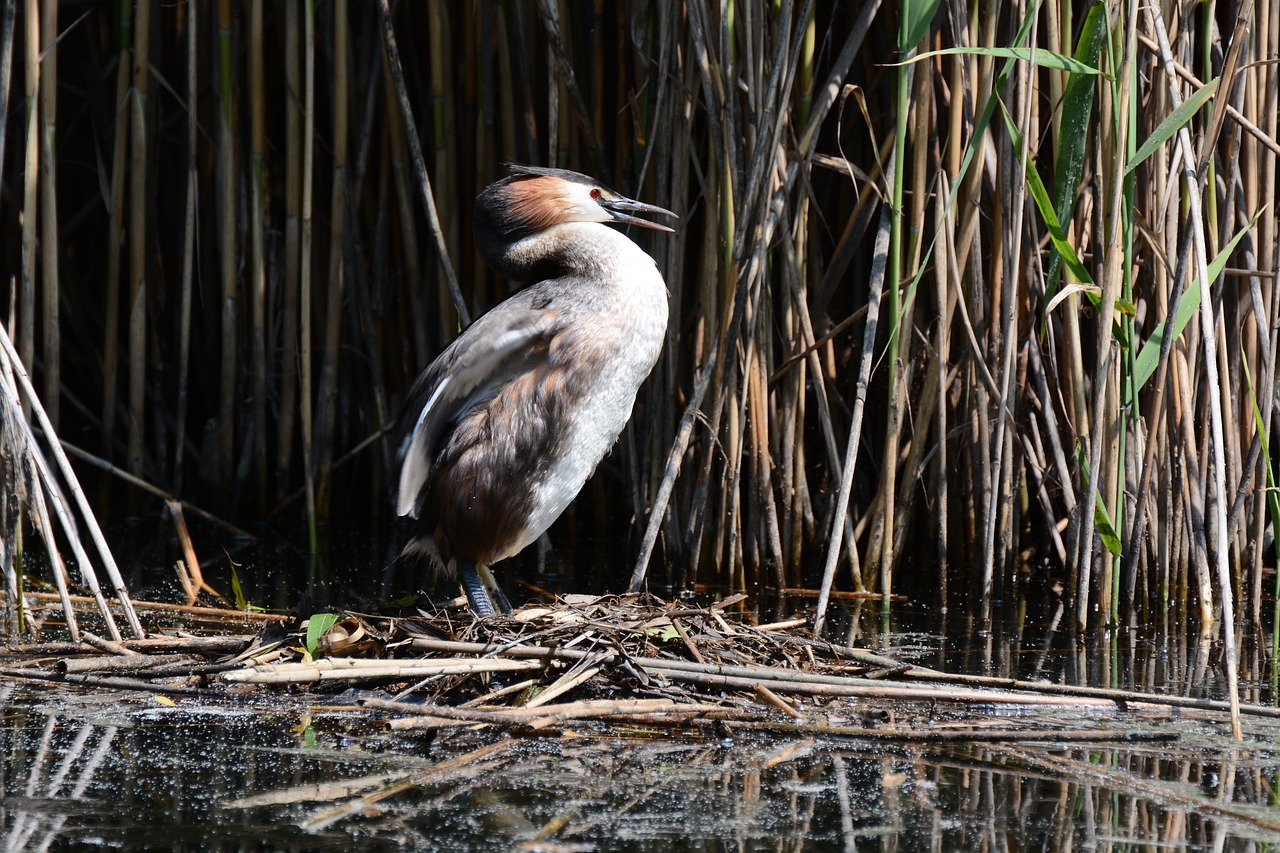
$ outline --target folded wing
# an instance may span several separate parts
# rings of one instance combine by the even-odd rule
[[[404,435],[399,453],[401,464],[396,510],[398,515],[418,517],[421,511],[431,470],[443,438],[452,426],[478,405],[491,398],[502,384],[534,367],[529,355],[539,344],[553,336],[558,313],[546,304],[535,304],[523,291],[484,315],[445,350],[418,381],[410,394],[410,400],[425,400],[417,412],[412,431]],[[405,414],[406,418],[415,416],[411,407]]]

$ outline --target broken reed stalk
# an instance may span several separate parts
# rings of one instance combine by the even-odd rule
[[[1024,182],[1031,141],[1025,137],[1015,154],[1018,164],[1016,172],[1008,168],[1001,171],[1008,189],[1002,188],[1001,199],[1008,198],[1008,216],[1012,225],[999,237],[1000,259],[993,270],[998,276],[998,316],[992,316],[991,329],[1000,328],[990,352],[999,359],[1000,386],[996,394],[995,432],[990,448],[990,479],[997,481],[984,512],[983,538],[981,542],[982,589],[981,618],[989,620],[996,591],[994,581],[997,571],[1004,576],[1008,551],[996,554],[996,536],[1002,541],[1011,541],[1012,514],[1010,502],[1000,498],[1012,494],[1014,462],[1011,439],[1013,406],[1018,404],[1011,391],[1015,382],[1015,356],[1020,338],[1017,333],[1024,265],[1021,248],[1024,205],[1027,201]],[[1030,90],[1031,73],[1020,64],[1010,90],[1017,93],[1017,107],[1021,108],[1019,127],[1029,128],[1033,97]],[[1026,42],[1034,60],[1038,17],[1032,21]]]
[[[689,703],[666,699],[620,699],[590,700],[535,707],[524,706],[490,710],[471,709],[431,704],[425,705],[369,698],[360,700],[360,706],[370,709],[411,714],[416,716],[391,720],[388,726],[395,731],[423,727],[423,723],[415,721],[425,718],[439,726],[439,721],[474,723],[493,723],[505,725],[524,725],[534,728],[544,728],[557,722],[574,719],[647,714],[663,714],[667,712],[702,713],[722,718],[725,711],[739,714],[743,712],[708,703]]]
[[[75,506],[104,567],[131,629],[138,638],[144,637],[145,633],[133,607],[126,587],[96,519],[61,447],[52,437],[56,435],[5,329],[0,324],[0,355],[5,373],[11,373],[28,406],[46,436],[50,437],[49,448],[62,482],[70,493]],[[41,486],[50,499],[77,560],[82,580],[93,590],[104,618],[115,640],[121,638],[113,617],[102,598],[92,563],[81,542],[80,535],[63,498],[62,488],[55,479],[40,453],[33,453],[32,457],[41,475]]]
[[[42,468],[43,462],[36,462],[33,456],[29,456],[20,464],[31,487],[29,494],[31,504],[29,513],[43,542],[52,567],[58,599],[61,604],[69,635],[73,642],[80,638],[80,630],[67,586],[69,576],[55,537],[54,528],[40,482],[42,478],[36,476],[36,469]],[[18,614],[19,629],[24,621],[23,615],[26,609],[26,597],[20,594],[15,580],[6,584],[10,602]],[[100,613],[109,614],[109,609],[99,590],[94,590]],[[65,508],[58,502],[54,506],[64,530],[70,526],[64,516]],[[27,440],[23,449],[26,454],[39,453],[32,442]],[[6,574],[12,574],[15,570],[15,565],[6,561]]]
[[[59,599],[65,613],[68,632],[73,641],[79,639],[80,631],[70,600],[66,584],[67,574],[54,534],[42,486],[45,468],[30,428],[24,417],[14,375],[7,357],[0,360],[0,459],[5,461],[7,470],[0,484],[0,561],[3,565],[7,603],[5,610],[5,629],[14,634],[25,632],[27,623],[25,589],[25,580],[18,577],[18,566],[22,562],[21,523],[24,515],[30,517],[43,541],[52,566]]]

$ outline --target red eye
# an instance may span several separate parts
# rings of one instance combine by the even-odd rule
[[[601,198],[601,191],[597,188],[593,188],[590,192],[591,199],[598,200]]]

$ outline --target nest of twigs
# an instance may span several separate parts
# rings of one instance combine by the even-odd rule
[[[727,610],[744,598],[737,596],[704,608],[668,603],[647,595],[567,596],[550,605],[529,605],[505,616],[477,619],[465,610],[446,609],[408,619],[350,615],[299,628],[295,641],[246,658],[246,667],[221,674],[225,681],[242,684],[293,684],[340,690],[356,685],[374,687],[394,698],[360,697],[363,706],[414,714],[416,718],[392,724],[404,728],[503,722],[541,729],[566,719],[662,719],[671,724],[732,718],[743,722],[760,720],[770,711],[800,718],[796,694],[821,694],[820,674],[846,681],[851,672],[866,676],[909,668],[875,656],[787,632],[805,620],[750,627]]]
[[[478,619],[462,608],[446,608],[406,618],[355,614],[318,614],[305,620],[262,615],[258,634],[194,636],[177,633],[116,643],[83,631],[83,642],[9,646],[0,652],[16,665],[0,667],[0,675],[222,700],[253,700],[285,692],[318,705],[357,708],[382,714],[392,730],[496,726],[518,732],[554,735],[586,726],[681,732],[708,730],[719,735],[736,729],[909,740],[1053,739],[1057,741],[1167,738],[1165,733],[1108,730],[1099,724],[1118,708],[1166,714],[1170,704],[1219,712],[1226,703],[974,676],[954,676],[817,639],[804,630],[805,619],[753,626],[732,610],[742,595],[701,608],[632,594],[602,597],[568,596],[548,605],[528,605],[506,616]],[[1016,726],[1008,709],[1065,705],[1099,711],[1092,719],[1076,715],[1071,724]],[[1000,705],[1007,709],[999,718],[974,717],[975,708]]]

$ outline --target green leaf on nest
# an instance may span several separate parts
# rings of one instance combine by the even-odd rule
[[[339,619],[339,615],[334,613],[318,613],[312,615],[307,621],[306,650],[313,659],[317,658],[317,645],[319,640]]]

